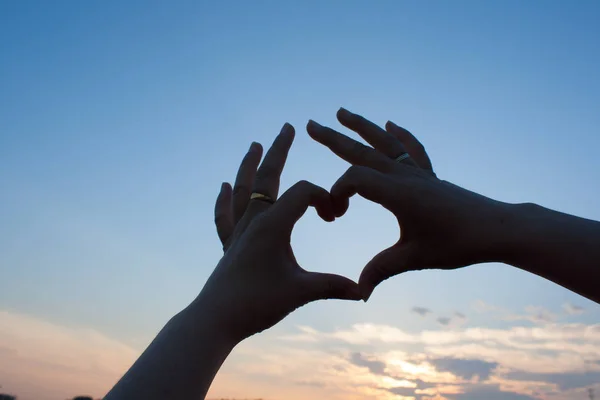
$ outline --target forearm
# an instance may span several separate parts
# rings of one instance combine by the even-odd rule
[[[209,308],[205,302],[198,300],[171,319],[140,357],[129,370],[106,396],[104,400],[137,399],[149,400],[178,399],[204,399],[214,377],[222,364],[235,345],[235,341],[228,338],[215,322],[216,316],[214,311]]]
[[[589,220],[550,210],[537,205],[529,204],[510,205],[513,211],[514,218],[512,223],[505,224],[504,233],[504,246],[499,260],[548,279],[596,302],[600,302],[600,290],[597,286],[600,282],[600,222]]]

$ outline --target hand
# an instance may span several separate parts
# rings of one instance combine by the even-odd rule
[[[215,311],[220,315],[219,324],[225,334],[230,333],[239,341],[274,325],[295,309],[318,299],[338,299],[361,300],[358,284],[344,277],[332,274],[309,272],[299,266],[294,256],[290,243],[292,230],[296,222],[305,212],[309,206],[314,206],[322,219],[332,222],[335,218],[331,196],[327,191],[306,181],[299,182],[277,199],[281,174],[294,137],[294,128],[286,123],[258,168],[263,150],[259,144],[253,143],[241,164],[233,190],[229,184],[224,183],[216,203],[215,220],[219,236],[224,246],[225,254],[210,277],[199,297],[203,304],[210,303]],[[274,202],[250,198],[251,193],[260,193]]]
[[[385,279],[406,271],[436,268],[451,269],[482,262],[495,261],[495,249],[501,237],[498,233],[506,223],[508,216],[508,204],[498,202],[438,179],[433,172],[432,164],[423,146],[410,132],[388,121],[385,130],[360,116],[341,109],[336,116],[341,124],[356,132],[374,147],[369,147],[329,128],[324,127],[310,120],[307,129],[310,136],[353,165],[333,186],[331,194],[334,199],[336,216],[341,216],[347,211],[349,198],[356,193],[383,206],[396,216],[401,230],[401,236],[396,244],[376,255],[365,267],[359,279],[359,285],[366,300],[376,286]],[[400,162],[394,161],[398,156],[407,153],[411,156]]]

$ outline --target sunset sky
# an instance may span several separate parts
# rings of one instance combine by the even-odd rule
[[[382,124],[390,119],[412,131],[425,144],[439,178],[506,202],[529,202],[600,221],[600,74],[600,2],[591,1],[427,1],[287,1],[223,2],[177,1],[78,2],[0,1],[0,392],[14,393],[22,400],[60,400],[83,394],[103,397],[170,317],[194,299],[223,253],[213,223],[213,204],[222,181],[232,181],[240,161],[252,140],[268,146],[286,120],[295,126],[298,134],[282,179],[284,189],[303,178],[329,189],[348,166],[310,139],[303,128],[309,118],[339,128],[334,116],[340,105]],[[324,301],[301,308],[277,326],[238,345],[218,375],[208,397],[262,398],[269,400],[331,399],[436,400],[549,400],[586,399],[590,386],[600,394],[600,306],[545,280],[504,265],[486,264],[455,271],[412,272],[382,283],[367,303]],[[398,239],[399,229],[392,214],[364,200],[353,197],[348,215],[329,225],[310,212],[298,223],[292,242],[298,260],[305,269],[341,273],[355,280],[369,258]]]

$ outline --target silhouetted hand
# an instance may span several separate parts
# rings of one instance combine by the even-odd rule
[[[507,214],[506,205],[438,179],[434,174],[431,162],[423,146],[410,132],[388,121],[385,130],[360,116],[341,109],[336,116],[341,124],[356,132],[373,147],[369,147],[329,128],[323,127],[312,120],[308,123],[307,130],[311,137],[326,146],[336,154],[353,165],[332,187],[331,192],[335,202],[335,212],[338,217],[347,211],[349,198],[356,193],[383,206],[396,216],[401,230],[401,236],[397,243],[375,256],[365,267],[360,277],[359,284],[365,299],[369,297],[375,286],[387,278],[406,271],[435,268],[451,269],[486,261],[494,261],[497,226],[502,225]],[[411,157],[397,162],[396,157],[407,152]]]
[[[221,317],[219,322],[224,334],[231,333],[239,340],[271,327],[295,309],[315,300],[326,299],[342,299],[361,300],[361,295],[357,284],[349,279],[333,274],[309,272],[299,266],[294,256],[290,243],[292,230],[296,222],[305,212],[309,206],[313,206],[325,221],[335,220],[331,196],[326,190],[306,181],[298,182],[277,199],[281,174],[294,137],[294,128],[286,123],[259,167],[262,151],[260,144],[254,143],[240,165],[233,191],[229,184],[224,183],[216,203],[215,218],[218,233],[226,252],[209,279],[199,297],[214,305],[214,309]],[[258,193],[276,201],[272,202],[256,199],[250,200],[251,193]]]

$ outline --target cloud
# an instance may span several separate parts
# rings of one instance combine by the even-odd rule
[[[451,321],[451,318],[447,317],[438,317],[436,320],[438,323],[444,326],[446,326],[450,325]]]
[[[280,339],[291,342],[299,342],[314,343],[325,340],[340,341],[357,345],[365,345],[373,342],[396,343],[414,343],[419,341],[418,337],[405,332],[398,328],[385,325],[366,323],[355,324],[349,329],[343,330],[338,330],[329,333],[317,331],[317,330],[303,326],[297,327],[301,332],[296,334],[280,336]]]
[[[453,395],[447,395],[446,397],[450,400],[483,400],[481,399],[490,400],[537,400],[537,399],[528,395],[513,392],[501,391],[498,387],[488,386],[481,386],[468,389],[464,393]]]
[[[545,322],[539,325],[530,325],[526,320],[523,324],[501,329],[474,327],[462,328],[452,325],[437,329],[410,333],[394,326],[364,323],[329,332],[322,332],[315,329],[303,329],[302,334],[311,338],[297,337],[299,343],[338,349],[349,349],[345,360],[352,366],[343,369],[343,374],[353,381],[353,374],[370,374],[372,378],[362,375],[361,381],[369,391],[383,390],[387,395],[380,392],[373,396],[387,399],[388,394],[426,400],[437,398],[464,400],[483,398],[490,399],[538,399],[551,397],[557,400],[566,400],[578,395],[576,391],[600,379],[600,324],[594,324]],[[377,353],[368,356],[355,350],[357,346],[366,346]],[[537,309],[529,308],[525,313],[534,314]],[[295,335],[290,335],[285,339],[289,344]]]
[[[454,316],[460,319],[466,319],[466,315],[460,312],[455,312]]]
[[[44,321],[34,317],[7,311],[0,311],[0,374],[4,390],[18,393],[20,398],[70,398],[77,394],[88,393],[97,397],[104,395],[137,358],[140,352],[122,343],[93,330],[85,328],[67,327]]]
[[[416,389],[414,388],[400,387],[396,387],[387,389],[386,390],[395,395],[407,397],[413,397],[417,400],[421,400],[422,396],[418,394],[416,394]]]
[[[323,388],[327,386],[327,384],[323,382],[317,381],[312,381],[308,380],[306,381],[298,380],[300,381],[296,381],[295,383],[300,386],[305,386],[319,388]]]
[[[564,311],[568,314],[571,315],[579,315],[583,313],[584,312],[584,308],[570,303],[565,303],[563,306]]]
[[[586,388],[592,385],[600,382],[600,371],[577,373],[547,373],[543,374],[539,373],[534,373],[522,371],[516,371],[507,374],[507,378],[515,380],[528,381],[549,382],[555,384],[562,390],[566,390],[582,388]]]
[[[524,309],[528,314],[528,316],[532,322],[537,322],[548,323],[556,321],[557,318],[555,314],[544,308],[539,306],[529,306]]]
[[[553,323],[558,320],[558,316],[554,313],[541,306],[529,306],[525,307],[525,313],[513,313],[506,309],[487,304],[482,301],[477,301],[472,308],[479,313],[485,313],[494,315],[501,320],[514,322],[515,321],[528,321],[534,324],[544,324]]]
[[[386,367],[386,365],[384,362],[373,359],[367,358],[360,353],[356,352],[351,354],[350,362],[354,365],[367,368],[371,373],[378,375],[383,375]]]
[[[429,309],[424,307],[416,306],[411,309],[412,312],[417,314],[423,317],[433,312]]]
[[[496,362],[489,362],[477,359],[462,359],[450,357],[431,359],[429,362],[435,366],[436,370],[443,372],[449,372],[456,376],[460,377],[464,379],[470,380],[476,376],[479,377],[479,380],[484,381],[488,379],[491,373],[499,364]]]

